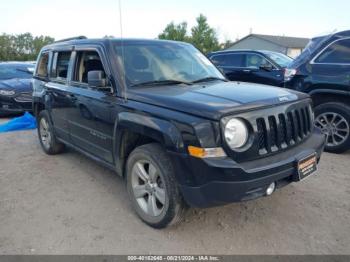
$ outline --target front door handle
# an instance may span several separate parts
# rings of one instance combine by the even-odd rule
[[[250,69],[243,69],[243,72],[248,73],[252,72],[251,71]]]

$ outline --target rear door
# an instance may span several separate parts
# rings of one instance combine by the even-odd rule
[[[312,77],[313,85],[311,88],[323,89],[334,89],[337,91],[350,92],[350,38],[345,38],[333,42],[312,59],[310,63],[310,69],[312,73]]]
[[[51,70],[49,74],[49,80],[44,87],[46,90],[45,102],[48,106],[55,131],[56,135],[61,138],[68,142],[69,142],[69,132],[67,120],[67,111],[70,106],[71,101],[70,100],[67,91],[68,80],[71,74],[69,74],[72,64],[71,55],[72,53],[71,48],[66,48],[61,50],[53,52],[53,56]]]
[[[244,73],[245,68],[243,66],[244,58],[244,54],[240,53],[229,53],[225,54],[215,54],[211,56],[211,60],[217,67],[221,69],[229,80],[234,81],[244,81],[245,71]]]

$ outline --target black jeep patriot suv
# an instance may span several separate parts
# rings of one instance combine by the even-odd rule
[[[66,144],[114,170],[126,179],[127,188],[132,204],[140,218],[152,227],[161,228],[180,221],[186,206],[205,207],[252,199],[273,193],[275,189],[300,180],[313,173],[323,149],[325,137],[313,124],[313,114],[309,96],[295,91],[250,83],[228,82],[225,78],[207,58],[190,44],[178,42],[153,40],[85,39],[81,38],[56,42],[43,48],[39,56],[33,82],[33,107],[38,123],[38,134],[43,150],[49,154],[61,153]]]

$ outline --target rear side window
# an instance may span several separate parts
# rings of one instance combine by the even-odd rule
[[[213,56],[211,59],[214,64],[218,66],[237,67],[242,67],[243,65],[244,54],[221,54],[219,55]]]
[[[43,53],[42,53],[38,62],[37,70],[35,75],[39,77],[47,77],[48,75],[48,71],[49,53],[47,52]]]
[[[225,66],[225,55],[217,55],[212,57],[211,56],[211,60],[215,65],[220,66]]]
[[[315,61],[317,63],[325,63],[346,64],[350,64],[350,39],[345,39],[343,40],[339,40],[332,44],[325,50],[319,55]]]
[[[69,64],[71,53],[70,51],[65,51],[63,52],[58,52],[54,54],[52,69],[51,76],[52,77],[65,80],[66,78],[67,80]]]

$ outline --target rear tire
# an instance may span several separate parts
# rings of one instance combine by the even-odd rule
[[[350,149],[350,108],[347,104],[332,102],[317,105],[314,110],[315,114],[315,125],[321,129],[327,136],[325,151],[336,153],[341,153],[349,149]]]
[[[65,147],[64,144],[58,141],[54,133],[52,124],[50,120],[48,112],[44,110],[39,113],[39,114],[37,118],[37,127],[39,139],[41,145],[44,152],[50,155],[54,155],[63,152]]]
[[[127,162],[126,176],[128,193],[135,211],[142,221],[154,228],[162,228],[179,223],[182,219],[186,209],[186,205],[181,195],[175,179],[172,163],[164,149],[159,144],[153,143],[141,146],[135,149],[130,155]]]

